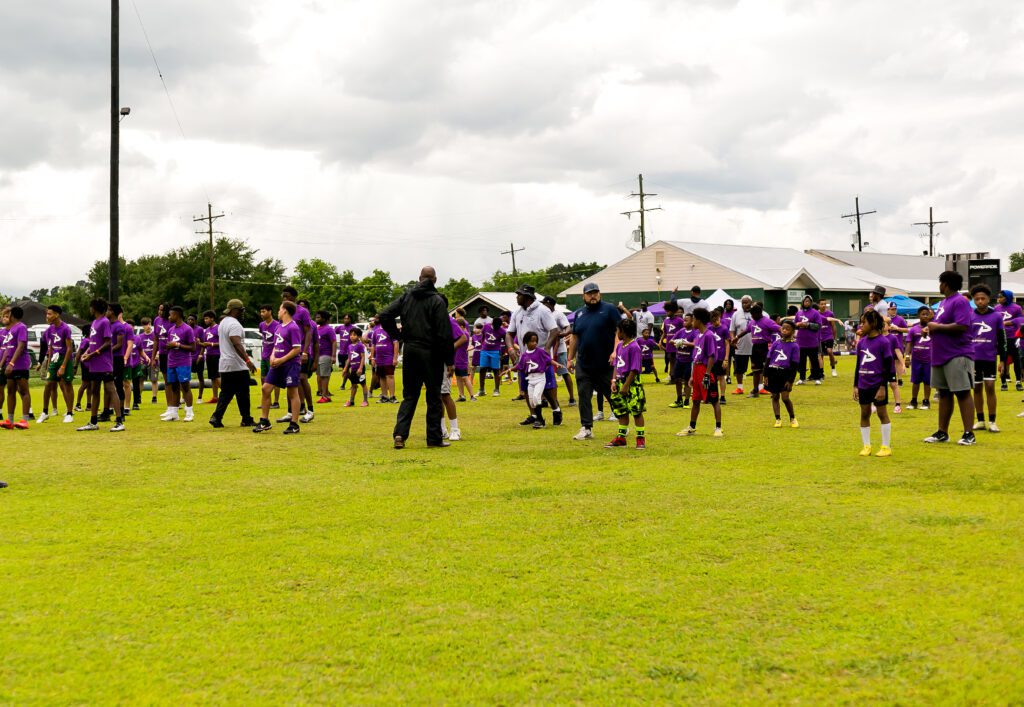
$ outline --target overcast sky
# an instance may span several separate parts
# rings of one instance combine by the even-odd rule
[[[638,206],[627,197],[640,171],[663,210],[649,215],[649,238],[849,249],[853,225],[840,218],[860,195],[871,250],[912,253],[927,247],[915,225],[935,205],[942,251],[989,250],[1001,257],[1020,246],[1022,141],[1018,134],[1024,99],[1024,4],[1008,1],[747,1],[394,1],[136,0],[185,133],[179,132],[130,0],[122,1],[121,103],[133,109],[122,125],[122,254],[129,258],[194,242],[192,219],[208,202],[228,214],[217,226],[290,265],[301,257],[323,257],[362,276],[378,266],[407,281],[424,262],[437,265],[442,283],[452,276],[480,280],[511,261],[498,253],[514,240],[522,269],[578,260],[618,261],[636,224],[618,213]],[[35,287],[73,282],[107,252],[109,9],[105,1],[51,0],[0,5],[0,225],[5,233],[3,292],[20,295]]]

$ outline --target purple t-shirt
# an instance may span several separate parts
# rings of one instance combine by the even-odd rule
[[[998,358],[997,335],[998,330],[1003,324],[1003,314],[990,308],[986,313],[982,314],[975,309],[972,313],[972,339],[975,361],[994,361]]]
[[[357,372],[364,361],[365,347],[363,343],[361,341],[354,343],[349,343],[348,352],[349,372]]]
[[[549,365],[551,365],[552,359],[548,351],[538,346],[532,350],[523,350],[515,369],[527,375],[537,373],[544,374]]]
[[[760,319],[756,321],[752,319],[748,324],[748,332],[750,332],[751,344],[768,344],[772,339],[772,335],[779,332],[780,326],[765,314]]]
[[[342,357],[347,356],[348,347],[350,342],[349,335],[352,329],[355,328],[353,324],[341,324],[336,327],[335,330],[338,336],[338,356],[340,361]],[[372,340],[372,333],[371,335],[371,342]]]
[[[680,317],[669,317],[664,320],[662,326],[665,344],[665,351],[672,353],[676,352],[676,347],[673,341],[676,337],[678,332],[682,330],[685,321]]]
[[[167,352],[167,338],[169,329],[171,325],[169,321],[158,316],[153,319],[153,325],[157,343],[158,350],[158,354],[162,354]]]
[[[113,356],[123,358],[128,338],[131,334],[131,329],[126,323],[115,320],[111,322],[112,352]],[[117,344],[120,337],[120,345]]]
[[[907,323],[904,318],[898,315],[894,315],[890,320],[890,326],[893,326],[901,328],[907,328]],[[900,331],[895,331],[891,332],[898,338],[900,348],[902,349],[905,347],[906,339],[906,335]]]
[[[176,343],[186,345],[195,345],[195,332],[191,326],[184,322],[177,325],[172,325],[168,331],[168,343]],[[168,367],[173,368],[186,366],[190,367],[192,362],[191,351],[174,348],[169,348],[168,353]]]
[[[615,373],[617,380],[624,381],[630,372],[640,373],[642,367],[641,363],[642,359],[641,350],[635,339],[624,345],[619,343],[616,350],[615,359],[616,363],[615,368]]]
[[[676,359],[680,361],[688,361],[692,360],[693,352],[693,347],[689,346],[684,346],[681,342],[695,343],[700,333],[697,329],[687,329],[683,328],[678,330],[672,342],[676,351]]]
[[[997,304],[994,309],[1001,314],[1004,323],[1005,331],[1007,338],[1015,338],[1020,330],[1019,325],[1014,321],[1024,316],[1024,312],[1020,306],[1012,302],[1006,305]]]
[[[468,369],[469,361],[468,347],[469,343],[469,338],[467,334],[453,317],[450,317],[451,331],[454,342],[463,337],[466,337],[466,341],[462,345],[455,348],[453,364],[455,368],[462,369]]]
[[[892,346],[890,340],[885,336],[880,335],[875,337],[861,337],[856,346],[857,364],[857,387],[863,391],[885,384],[885,372],[892,369]]]
[[[964,326],[965,330],[959,333],[953,333],[938,331],[932,332],[932,366],[942,366],[954,358],[962,356],[972,358],[974,348],[973,343],[972,310],[969,303],[962,294],[956,292],[946,298],[940,303],[933,321],[942,324],[956,324]]]
[[[306,331],[315,329],[315,325],[308,310],[304,306],[296,304],[296,311],[293,320],[299,328],[302,336],[302,341],[305,341]],[[310,344],[303,349],[303,353],[307,354],[311,354],[314,341],[316,340],[315,332],[310,337]]]
[[[473,365],[475,366],[479,365],[480,353],[482,345],[482,335],[478,334],[474,334],[470,337],[473,350]]]
[[[382,326],[378,325],[371,332],[370,336],[371,342],[374,348],[374,358],[376,365],[390,366],[395,364],[394,355],[394,341]]]
[[[216,358],[220,356],[219,341],[219,325],[215,324],[203,330],[203,342],[211,345],[207,348],[203,350],[206,357],[212,357]]]
[[[282,358],[290,352],[294,347],[301,347],[302,343],[302,334],[300,329],[294,320],[286,324],[279,323],[274,340],[274,345],[272,353],[274,358]],[[297,361],[297,358],[288,362]]]
[[[96,351],[102,346],[105,340],[112,343],[112,327],[110,322],[104,315],[92,322],[91,329],[89,351]],[[105,350],[90,358],[88,365],[89,370],[94,373],[105,373],[113,371],[112,349],[108,346]]]
[[[58,363],[67,352],[71,341],[71,331],[69,326],[62,321],[59,326],[50,325],[44,333],[44,338],[47,344],[47,351],[50,361]]]
[[[274,348],[276,335],[280,327],[280,323],[273,319],[268,323],[262,320],[258,327],[261,337],[262,342],[261,351],[261,360],[269,360]]]
[[[911,353],[912,361],[929,364],[931,363],[931,337],[927,329],[924,329],[919,323],[909,328],[908,338],[911,348]]]
[[[205,341],[205,329],[197,325],[193,327],[194,341],[197,342]],[[200,346],[196,346],[194,350],[191,353],[191,359],[193,363],[195,362],[203,355],[204,351]]]
[[[820,329],[812,331],[810,328],[799,328],[799,325],[796,331],[796,342],[800,348],[813,348],[818,346],[820,339]],[[821,325],[821,318],[817,310],[810,308],[800,308],[794,316],[794,320],[797,325],[804,323]]]
[[[708,329],[712,332],[715,337],[716,357],[716,361],[723,362],[725,358],[725,349],[726,343],[729,337],[729,329],[727,324],[721,322],[717,327],[709,325]]]
[[[31,367],[31,358],[28,348],[28,333],[27,326],[22,322],[17,322],[7,331],[7,350],[4,355],[4,366],[8,365],[12,363],[15,371],[29,370]],[[14,358],[15,351],[20,343],[23,346],[21,354]]]
[[[769,367],[782,368],[780,369],[795,368],[799,366],[800,346],[794,341],[785,341],[781,339],[777,339],[770,344],[767,360]]]
[[[317,326],[317,335],[319,350],[318,356],[331,357],[335,341],[337,341],[338,335],[334,327],[328,324]]]
[[[145,336],[141,334],[133,334],[132,339],[133,347],[128,360],[128,366],[133,368],[140,365],[142,360],[142,349],[145,345]]]
[[[639,347],[640,347],[642,360],[647,361],[653,360],[657,347],[657,343],[653,338],[647,337],[649,338],[640,338],[636,339]]]
[[[482,351],[500,351],[502,347],[507,329],[499,326],[497,330],[490,324],[485,324],[483,328],[483,342]]]
[[[819,341],[823,342],[830,341],[834,341],[834,332],[833,323],[827,320],[835,317],[834,312],[830,310],[826,310],[819,312],[821,328],[819,331]]]
[[[692,353],[694,365],[700,365],[709,366],[713,358],[717,358],[717,344],[714,332],[707,326],[702,334],[699,330],[694,330],[697,335]]]

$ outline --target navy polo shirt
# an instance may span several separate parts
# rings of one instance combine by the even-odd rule
[[[602,301],[593,310],[585,306],[575,311],[572,327],[572,332],[577,340],[576,354],[577,358],[577,366],[590,369],[608,367],[608,360],[614,349],[618,324],[622,317],[617,307]]]

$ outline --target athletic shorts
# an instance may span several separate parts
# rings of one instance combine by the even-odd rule
[[[300,366],[298,361],[292,359],[286,363],[275,368],[270,368],[267,376],[265,382],[279,388],[287,388],[298,387],[300,380],[299,370]]]
[[[974,379],[975,385],[979,385],[986,381],[995,381],[997,376],[997,365],[996,361],[976,360],[974,363],[975,378]]]
[[[48,365],[47,374],[47,379],[51,381],[56,381],[60,378],[66,382],[71,382],[74,378],[74,368],[70,361],[69,361],[63,376],[59,376],[58,373],[60,366],[60,362],[52,362]]]
[[[362,384],[366,382],[365,371],[359,374],[358,370],[348,372],[346,375],[346,379],[354,385]]]
[[[479,368],[499,370],[500,366],[500,355],[498,351],[480,351]]]
[[[28,380],[30,379],[30,372],[27,368],[22,370],[15,370],[10,374],[5,376],[7,381]],[[5,368],[6,371],[6,365]]]
[[[874,404],[879,407],[888,405],[888,385],[881,385],[879,386],[873,386],[867,389],[858,388],[858,402],[862,405]],[[875,398],[880,388],[883,392],[884,396],[881,401],[876,401]]]
[[[81,378],[83,383],[91,382],[93,379],[91,372],[84,364],[81,369]],[[2,372],[0,372],[0,376],[3,376]],[[1,380],[0,384],[2,384]]]
[[[166,377],[166,382],[171,384],[178,383],[189,383],[191,380],[191,365],[184,365],[182,366],[168,367]]]
[[[931,381],[931,365],[929,361],[920,361],[912,358],[911,363],[911,382],[914,384],[921,384],[930,385]]]
[[[129,381],[133,380],[134,372],[134,367],[125,365],[122,364],[122,369],[120,377],[116,380]]]
[[[557,381],[553,367],[550,366],[545,369],[545,381],[544,390],[552,390],[557,388]],[[520,374],[518,377],[518,383],[520,391],[524,393],[528,390],[528,385],[527,374]]]
[[[192,372],[202,377],[204,373],[205,363],[205,358],[198,358],[193,360],[191,366]]]
[[[940,366],[932,365],[931,372],[931,386],[939,390],[946,390],[955,393],[973,390],[974,362],[966,356],[958,356]]]
[[[219,380],[220,376],[219,369],[219,355],[213,356],[207,354],[206,359],[206,366],[207,374],[211,381],[215,380]]]
[[[331,375],[333,368],[333,360],[331,356],[321,356],[318,358],[317,371],[318,376],[326,378]]]
[[[158,354],[159,360],[159,369],[161,373],[166,380],[167,373],[168,363],[168,352],[165,351]]]
[[[821,342],[820,347],[822,352],[828,352],[834,349],[835,344],[834,340],[831,339]]]
[[[695,364],[693,370],[692,399],[699,402],[716,403],[719,397],[717,382],[717,378],[714,374],[709,372],[705,364]],[[703,379],[706,374],[710,375],[709,387],[705,388]]]
[[[732,365],[733,371],[737,376],[741,376],[747,373],[750,361],[750,356],[746,354],[734,354],[732,360],[733,361]]]
[[[140,363],[138,365],[131,367],[132,380],[143,380],[145,377],[145,372],[144,368]]]
[[[618,392],[612,393],[609,399],[612,412],[616,417],[631,416],[635,416],[643,414],[646,409],[646,397],[643,385],[636,376],[634,380],[625,396]]]
[[[555,363],[555,375],[560,377],[563,376],[568,375],[568,369],[567,364],[568,360],[566,351],[558,354]]]
[[[672,366],[671,377],[675,380],[681,380],[685,383],[690,380],[692,369],[692,359],[686,359],[676,358]]]
[[[455,377],[468,377],[469,373],[468,369],[464,368],[455,368]]]
[[[480,351],[475,351],[472,356],[472,367],[480,367]]]
[[[773,366],[768,366],[765,371],[765,386],[769,393],[776,394],[781,394],[785,389],[787,384],[791,384],[795,379],[797,371],[794,367],[784,368]]]
[[[299,368],[300,374],[308,378],[315,373],[316,365],[316,360],[311,355],[307,355],[307,360],[304,362],[301,361],[301,353],[298,358],[300,369]]]
[[[261,377],[262,379],[266,379],[270,370],[269,359],[261,359],[260,365]]]
[[[769,347],[769,343],[757,343],[752,345],[751,364],[751,372],[755,374],[761,373],[765,366]]]
[[[395,372],[395,367],[392,363],[388,365],[377,365],[376,370],[378,377],[389,376],[393,376]]]
[[[653,358],[649,359],[642,359],[641,363],[642,367],[642,373],[647,374],[651,374],[656,373],[655,368],[654,359]]]
[[[112,367],[113,379],[116,381],[124,381],[125,366],[123,356],[123,355],[113,354]]]
[[[90,371],[90,382],[99,382],[103,383],[110,382],[114,382],[113,373],[109,371],[100,372]]]
[[[717,360],[712,368],[712,372],[716,377],[720,378],[725,376],[726,372],[722,360]]]

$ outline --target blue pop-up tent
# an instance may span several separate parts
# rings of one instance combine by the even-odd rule
[[[921,307],[926,306],[924,303],[904,295],[896,295],[886,296],[886,301],[891,304],[895,304],[897,308],[897,314],[904,317],[915,315]]]
[[[976,305],[973,298],[966,298],[969,303],[972,310],[976,310]],[[932,310],[937,310],[942,301],[940,300],[931,305]]]

